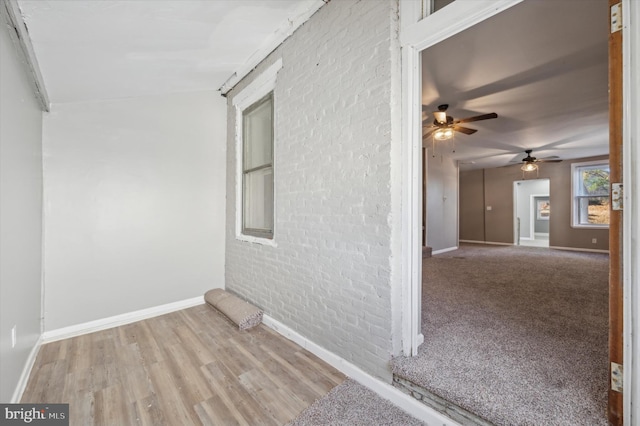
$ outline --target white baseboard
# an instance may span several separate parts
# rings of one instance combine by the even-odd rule
[[[571,251],[589,252],[600,253],[604,253],[608,254],[610,250],[578,248],[572,247],[549,246],[550,249],[562,250]],[[512,243],[492,242],[479,241],[471,240],[459,240],[460,243],[484,244],[491,245],[505,245],[509,246],[513,245]],[[521,238],[521,240],[529,240],[525,238]],[[432,253],[436,255],[436,252]]]
[[[34,346],[30,352],[13,394],[10,403],[19,403],[26,388],[29,378],[37,357],[40,348],[43,342],[42,336],[39,337]]]
[[[430,424],[435,424],[445,426],[457,426],[457,423],[435,410],[419,402],[415,399],[389,384],[374,377],[339,356],[316,344],[268,315],[263,315],[263,323],[270,328],[309,351],[346,375],[380,395],[413,416]]]
[[[444,253],[456,250],[460,247],[456,246],[455,247],[451,247],[434,251],[433,250],[432,255],[435,255]]]
[[[47,343],[94,332],[103,330],[127,324],[195,306],[205,303],[203,295],[193,298],[149,308],[97,320],[44,332],[42,336],[42,343]]]
[[[553,249],[559,250],[574,251],[585,252],[604,253],[609,254],[609,250],[595,249],[577,248],[571,247],[567,247],[551,246],[548,248]]]
[[[493,245],[501,245],[510,246],[514,245],[513,243],[495,242],[486,241],[466,240],[459,240],[459,242],[464,243],[482,244]]]

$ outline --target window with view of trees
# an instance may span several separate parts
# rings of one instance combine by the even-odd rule
[[[607,227],[609,224],[610,200],[609,193],[609,166],[608,162],[591,162],[587,163],[572,163],[573,194],[573,226],[578,227]]]

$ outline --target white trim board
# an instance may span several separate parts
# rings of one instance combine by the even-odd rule
[[[589,252],[602,253],[609,253],[608,250],[580,248],[570,247],[553,246],[549,246],[550,249],[553,249],[569,251]],[[497,245],[512,246],[515,244],[510,243],[494,242],[490,242],[470,240],[459,240],[460,243],[482,244],[493,245]],[[529,240],[531,239],[521,238],[524,240]]]
[[[282,69],[283,63],[282,58],[279,58],[237,94],[233,97],[232,104],[235,110],[235,131],[234,138],[236,157],[235,161],[236,173],[235,189],[236,195],[235,222],[235,239],[242,241],[277,247],[276,237],[277,233],[277,222],[275,214],[277,210],[277,191],[275,184],[273,188],[274,216],[272,234],[272,239],[243,234],[242,230],[243,226],[243,150],[244,143],[243,136],[243,111],[257,101],[266,96],[269,92],[275,92],[278,72]],[[273,93],[273,135],[272,148],[276,146],[277,115],[276,111],[277,99],[275,93]],[[277,180],[277,161],[276,150],[273,148],[272,167],[274,184]]]
[[[623,310],[624,314],[623,337],[624,347],[623,362],[624,366],[623,373],[624,390],[623,394],[624,422],[630,424],[640,424],[640,404],[637,403],[640,392],[640,367],[639,363],[640,345],[639,333],[640,329],[640,239],[640,197],[638,197],[640,185],[640,174],[637,169],[640,162],[640,127],[637,118],[640,114],[640,58],[636,53],[640,51],[640,2],[632,0],[622,0],[623,40],[623,157],[624,206],[623,225]]]
[[[289,19],[273,33],[253,55],[218,89],[224,97],[228,92],[292,34],[298,28],[302,25],[315,13],[329,1],[322,0],[302,0],[295,16]]]
[[[568,251],[587,252],[602,253],[609,254],[609,250],[580,248],[570,247],[550,246],[549,246],[550,249],[563,250]]]
[[[37,357],[40,348],[43,343],[43,339],[41,335],[36,342],[34,346],[30,352],[13,394],[10,403],[19,403],[22,398],[24,392],[26,388],[29,378]]]
[[[406,25],[402,28],[401,39],[402,46],[411,46],[420,51],[432,46],[493,16],[513,6],[523,0],[466,0],[468,1],[453,2],[445,8],[439,10],[437,15],[429,14],[415,23]],[[411,11],[414,15],[417,11]]]
[[[429,47],[518,3],[523,0],[490,0],[456,1],[439,11],[437,15],[422,17],[419,8],[408,0],[400,0],[400,15],[401,29],[399,38],[402,52],[402,122],[403,148],[401,169],[402,173],[402,209],[401,220],[402,250],[401,254],[402,270],[401,292],[402,296],[402,331],[403,351],[405,355],[415,355],[422,340],[420,336],[420,326],[422,291],[422,261],[420,233],[422,226],[422,174],[421,159],[422,151],[421,82],[422,76],[420,51]]]
[[[0,18],[4,16],[4,20],[6,24],[10,29],[10,35],[16,47],[16,50],[22,61],[28,70],[29,80],[35,96],[43,111],[50,112],[50,103],[43,79],[30,37],[19,6],[17,0],[6,0],[0,7]],[[1,23],[3,19],[0,19]]]
[[[466,240],[459,240],[460,243],[467,243],[478,244],[497,245],[501,245],[510,246],[514,245],[513,243],[495,242],[486,241]]]
[[[195,306],[200,305],[205,303],[203,295],[193,298],[140,310],[110,317],[44,332],[42,336],[42,343],[48,343],[85,334],[103,330],[119,326],[154,317]]]
[[[389,384],[374,377],[337,355],[320,346],[266,314],[263,317],[263,324],[317,356],[344,374],[360,383],[413,416],[430,424],[436,424],[444,426],[457,426],[457,423],[435,410],[419,402],[415,399]]]

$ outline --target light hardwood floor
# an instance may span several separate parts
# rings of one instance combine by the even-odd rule
[[[262,325],[248,331],[239,331],[236,326],[208,305],[199,306],[111,329],[46,344],[41,347],[22,400],[31,403],[69,403],[71,425],[260,425],[282,425],[293,419],[304,409],[345,379],[341,373],[304,349]]]

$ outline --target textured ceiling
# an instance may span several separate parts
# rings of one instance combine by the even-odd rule
[[[318,5],[318,0],[179,0],[175,1],[167,0],[18,0],[39,64],[51,103],[86,101],[154,95],[167,93],[218,89],[260,49],[264,47],[275,32],[297,17]]]
[[[478,129],[474,135],[455,134],[455,153],[446,145],[436,145],[436,155],[449,155],[461,161],[461,169],[498,167],[523,158],[525,149],[533,149],[537,158],[552,156],[568,159],[608,154],[608,0],[573,0],[551,1],[527,0],[424,51],[423,56],[423,103],[429,111],[436,111],[439,104],[450,103],[449,115],[460,118],[491,112],[499,114],[497,119],[468,123],[467,127]]]

